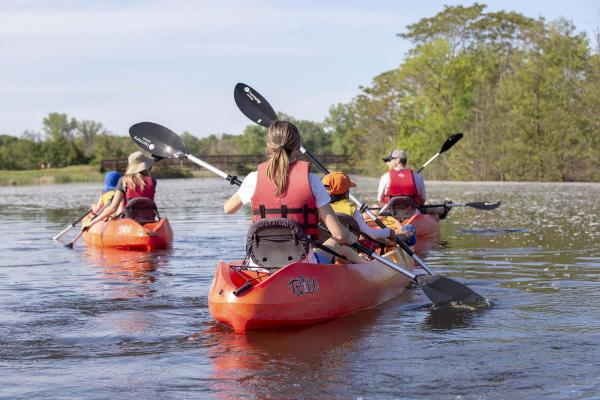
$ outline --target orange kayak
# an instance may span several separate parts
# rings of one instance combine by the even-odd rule
[[[147,223],[143,225],[132,219],[126,218],[119,218],[95,224],[83,234],[83,238],[86,243],[93,246],[115,248],[127,250],[150,251],[157,249],[166,249],[171,247],[173,238],[173,232],[167,218],[162,218],[156,222]]]
[[[249,330],[311,324],[351,314],[357,311],[374,307],[402,293],[410,284],[410,279],[375,261],[358,264],[319,264],[298,262],[285,266],[271,274],[240,268],[241,262],[230,263],[219,261],[208,297],[209,312],[216,321],[230,327],[238,333],[243,333]],[[412,261],[405,254],[392,251],[385,256],[412,269]],[[243,286],[247,281],[251,281],[253,285],[250,289],[236,296],[233,291]]]

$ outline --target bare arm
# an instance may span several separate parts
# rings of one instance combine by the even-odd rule
[[[341,224],[330,204],[329,203],[317,209],[319,213],[320,218],[325,224],[331,234],[333,239],[337,242],[341,244],[349,245],[353,244],[357,241],[357,237],[348,230],[345,226]]]
[[[81,229],[87,229],[93,225],[103,220],[108,217],[113,216],[119,207],[122,202],[124,198],[124,193],[118,190],[115,195],[111,201],[110,206],[107,207],[89,223],[84,225]]]
[[[241,199],[238,193],[236,192],[225,202],[224,207],[224,213],[227,214],[232,214],[236,212],[240,209],[243,204]]]

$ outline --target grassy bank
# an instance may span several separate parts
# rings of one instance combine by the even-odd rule
[[[60,183],[85,182],[102,182],[103,176],[98,170],[98,166],[84,165],[72,166],[62,168],[55,168],[35,170],[16,171],[12,170],[0,170],[0,186],[17,185],[53,184]]]
[[[86,165],[79,165],[62,168],[55,168],[47,169],[18,171],[14,170],[0,170],[0,186],[31,185],[86,182],[103,182],[103,174],[99,172],[98,166]],[[178,168],[165,168],[158,165],[152,171],[152,175],[157,178],[197,178],[214,177],[213,173],[203,170],[186,170]]]

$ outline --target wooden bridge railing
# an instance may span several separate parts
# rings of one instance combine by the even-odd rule
[[[255,169],[255,166],[266,160],[266,156],[262,155],[206,155],[197,157],[208,163],[220,168],[229,173],[242,170]],[[338,168],[348,166],[350,162],[350,157],[345,155],[317,155],[316,157],[324,164],[333,168]],[[191,169],[200,170],[202,168],[186,159],[164,159],[159,162],[157,166],[173,167],[184,169]],[[102,160],[100,164],[100,171],[105,172],[111,170],[118,170],[124,172],[127,166],[127,159],[111,159],[107,160]]]

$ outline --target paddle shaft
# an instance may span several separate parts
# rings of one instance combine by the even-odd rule
[[[92,209],[89,209],[75,221],[55,236],[54,235],[53,240],[57,240],[60,238],[67,232],[83,219],[90,213],[92,212]]]
[[[242,182],[235,176],[229,175],[215,167],[194,156],[190,154],[186,154],[186,158],[196,164],[222,177],[228,181],[233,185],[237,185],[240,186]]]
[[[492,210],[499,207],[501,203],[502,202],[498,201],[494,202],[481,202],[459,203],[453,203],[429,205],[423,205],[419,208],[427,208],[448,207],[457,207],[464,206],[474,208],[480,210]]]
[[[64,246],[68,248],[73,248],[75,243],[77,242],[79,238],[83,235],[84,231],[82,229],[73,240],[69,243]]]
[[[439,152],[438,152],[421,167],[415,172],[419,173],[430,163],[434,160],[441,154],[448,150],[452,147],[461,139],[462,139],[463,135],[462,133],[457,133],[447,138]]]
[[[416,172],[419,173],[430,163],[438,157],[441,153],[439,152],[437,152],[434,156],[421,166]]]

